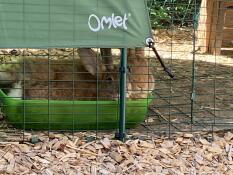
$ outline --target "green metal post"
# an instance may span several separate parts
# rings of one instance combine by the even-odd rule
[[[116,138],[122,141],[124,141],[125,137],[125,123],[126,105],[126,83],[127,65],[127,50],[126,48],[122,48],[121,50],[121,54],[120,71],[120,93],[119,91],[120,97],[120,109],[119,116],[120,114],[119,121],[119,133],[117,133]]]
[[[196,18],[194,18],[193,21],[193,32],[194,30],[193,39],[193,54],[192,71],[192,87],[191,91],[192,89],[191,96],[191,131],[193,131],[194,117],[195,117],[194,114],[194,107],[196,96],[196,56],[195,52],[196,40],[196,32],[197,28],[196,30],[195,25],[197,23]],[[196,0],[194,0],[195,11],[195,15],[196,17],[197,11],[197,4]]]

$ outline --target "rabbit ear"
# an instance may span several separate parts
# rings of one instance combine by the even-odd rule
[[[145,56],[145,53],[144,48],[135,48],[135,54],[138,55],[139,55],[143,57]]]
[[[106,71],[104,70],[105,68],[102,63],[100,57],[90,48],[81,48],[77,50],[79,51],[78,52],[81,60],[86,70],[91,74],[95,76],[97,75],[97,71],[99,72]],[[97,66],[98,64],[98,68]]]
[[[134,48],[131,48],[127,49],[127,55],[133,57],[131,56],[135,56],[135,49]]]
[[[130,48],[126,51],[128,52],[128,56],[135,57],[137,55],[143,57],[145,56],[145,53],[144,48]]]
[[[106,69],[110,71],[113,70],[114,70],[113,61],[112,52],[111,48],[101,48],[100,50],[103,62],[103,63],[106,67]]]

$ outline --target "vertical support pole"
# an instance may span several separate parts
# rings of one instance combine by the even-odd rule
[[[125,137],[125,123],[126,105],[126,83],[127,65],[127,50],[126,48],[122,48],[121,51],[120,72],[120,93],[119,91],[120,97],[120,102],[119,107],[120,105],[119,114],[119,133],[116,133],[116,138],[122,141],[124,141]]]
[[[192,81],[191,96],[190,101],[191,99],[191,132],[193,132],[194,116],[195,118],[194,114],[194,110],[196,109],[194,109],[196,94],[196,56],[195,52],[196,44],[196,36],[197,32],[195,27],[196,21],[197,23],[196,19],[193,19],[193,53],[192,70]],[[194,0],[195,12],[195,16],[197,13],[197,2],[198,1]]]

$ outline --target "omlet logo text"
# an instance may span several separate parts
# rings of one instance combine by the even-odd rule
[[[106,16],[98,17],[97,15],[93,14],[92,13],[89,17],[88,24],[91,31],[96,32],[100,31],[106,29],[104,28],[111,29],[112,27],[116,28],[121,27],[126,30],[127,30],[127,23],[128,19],[131,15],[130,13],[128,14],[124,14],[124,16],[115,16],[115,15],[113,12],[111,16]]]

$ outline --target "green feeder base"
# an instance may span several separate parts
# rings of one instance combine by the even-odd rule
[[[8,96],[0,89],[0,98],[2,105],[2,111],[5,115],[8,122],[17,128],[29,130],[102,130],[117,129],[119,124],[118,118],[118,111],[119,105],[118,101],[69,101],[47,100],[28,100],[14,99]],[[151,99],[142,99],[138,100],[127,100],[126,105],[126,128],[130,128],[134,127],[145,120],[145,115],[147,111],[147,107],[151,100]]]

